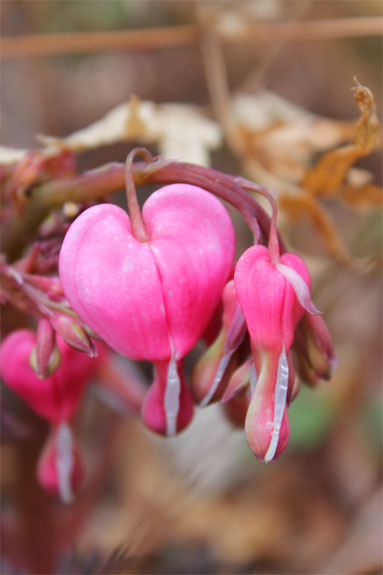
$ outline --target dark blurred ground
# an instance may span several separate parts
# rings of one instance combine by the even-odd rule
[[[287,453],[275,464],[266,468],[253,459],[240,433],[229,430],[216,408],[203,412],[188,432],[168,444],[144,432],[138,424],[127,422],[120,433],[116,459],[111,463],[108,485],[79,537],[78,551],[63,565],[62,572],[99,573],[105,557],[121,546],[103,572],[162,573],[311,573],[330,574],[382,572],[382,522],[381,267],[361,276],[324,256],[320,265],[312,264],[315,300],[329,324],[340,364],[332,381],[314,391],[304,389],[291,409],[292,435]],[[175,49],[68,55],[5,61],[2,65],[1,99],[2,145],[34,147],[36,133],[63,136],[90,123],[135,93],[141,100],[194,103],[210,107],[200,49],[192,46]],[[237,45],[224,48],[230,91],[256,93],[260,88],[270,90],[314,113],[340,120],[353,120],[358,116],[350,91],[353,75],[373,91],[382,118],[382,42],[378,37],[284,44]],[[3,37],[30,34],[135,29],[193,23],[197,2],[125,1],[1,1],[1,25]],[[297,20],[382,15],[382,3],[368,1],[266,2],[222,2],[222,9],[249,10],[256,19]],[[381,217],[375,212],[356,213],[344,205],[330,201],[328,206],[355,254],[366,256],[378,253],[381,245]],[[120,145],[85,153],[80,163],[83,168],[125,158],[130,146]],[[214,167],[226,171],[241,170],[240,161],[224,146],[214,154]],[[306,235],[312,233],[306,220],[289,230],[296,250],[305,250]],[[382,180],[382,164],[379,152],[359,164],[372,171],[377,182]],[[97,408],[90,404],[87,425],[92,433],[97,433]],[[4,482],[12,475],[12,454],[6,453],[11,463]]]

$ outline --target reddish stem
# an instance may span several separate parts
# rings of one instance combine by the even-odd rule
[[[137,197],[133,173],[133,164],[135,156],[139,155],[143,156],[145,161],[148,163],[152,160],[151,154],[144,148],[136,148],[129,153],[125,163],[125,170],[126,192],[132,230],[133,235],[139,242],[147,242],[149,238],[142,216]]]
[[[118,163],[112,163],[97,169],[86,172],[77,177],[57,180],[44,184],[33,190],[31,199],[23,215],[15,217],[4,226],[4,238],[3,247],[11,260],[18,256],[28,235],[33,233],[45,215],[52,209],[59,207],[69,200],[80,203],[90,201],[114,192],[119,191],[125,187],[125,165]],[[138,162],[131,165],[131,172],[136,186],[155,184],[186,183],[199,186],[209,191],[235,207],[241,212],[246,222],[252,231],[256,240],[259,240],[259,229],[264,236],[268,237],[271,226],[270,218],[258,202],[243,189],[243,185],[247,182],[253,191],[260,191],[264,190],[255,184],[228,174],[224,174],[213,169],[182,162],[155,159],[150,162]],[[276,234],[281,252],[287,251],[280,236]]]

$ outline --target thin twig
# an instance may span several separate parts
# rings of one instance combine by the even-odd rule
[[[91,53],[130,50],[148,51],[193,46],[198,44],[198,27],[194,25],[163,27],[149,29],[59,34],[40,34],[11,37],[2,37],[1,42],[0,59],[6,60],[70,54]],[[215,27],[215,32],[222,42],[229,44],[263,44],[291,42],[310,42],[344,38],[381,36],[383,27],[383,19],[378,17],[363,17],[359,18],[330,19],[300,22],[283,22],[248,24],[231,29]]]

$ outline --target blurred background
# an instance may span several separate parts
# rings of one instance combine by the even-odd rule
[[[353,202],[343,192],[311,193],[301,182],[323,153],[351,141],[359,111],[353,97],[354,76],[374,94],[380,120],[382,116],[382,3],[378,1],[225,1],[65,0],[35,1],[2,0],[1,146],[25,149],[35,147],[37,133],[62,138],[97,121],[116,106],[137,100],[138,110],[153,102],[153,118],[165,118],[156,137],[147,122],[144,140],[153,152],[193,161],[196,156],[218,170],[245,175],[274,189],[280,202],[280,227],[291,249],[304,256],[312,274],[314,300],[329,325],[339,362],[333,379],[314,390],[304,387],[290,410],[291,438],[285,454],[270,467],[256,461],[247,446],[242,432],[229,427],[218,405],[199,411],[190,429],[174,439],[164,440],[146,431],[138,422],[115,413],[90,392],[84,404],[79,423],[90,470],[102,477],[72,509],[56,510],[50,528],[62,553],[59,573],[122,573],[207,574],[258,573],[377,574],[382,572],[382,547],[381,240],[380,191],[382,180],[381,149],[358,159],[352,181],[373,182],[374,191]],[[40,543],[10,537],[9,523],[20,507],[15,479],[22,471],[14,442],[8,441],[2,447],[4,574],[18,572],[10,559],[14,554],[36,555]],[[83,146],[77,162],[81,170],[124,159],[131,148],[142,141],[140,132],[127,139],[113,135],[105,146],[106,122],[91,145]],[[243,223],[234,215],[241,252],[251,239]],[[37,532],[44,521],[37,505],[33,510]],[[108,446],[101,462],[97,460],[102,445]],[[21,448],[25,458],[30,451],[27,441]]]

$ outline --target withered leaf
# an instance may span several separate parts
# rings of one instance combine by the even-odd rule
[[[357,85],[354,89],[354,97],[361,113],[361,116],[355,127],[355,139],[354,143],[331,151],[322,156],[316,165],[312,170],[307,170],[302,181],[302,187],[316,195],[335,195],[344,181],[349,169],[358,159],[367,155],[375,148],[379,145],[380,137],[380,128],[378,119],[376,113],[376,109],[374,97],[372,93],[368,88],[363,86],[355,79]]]

